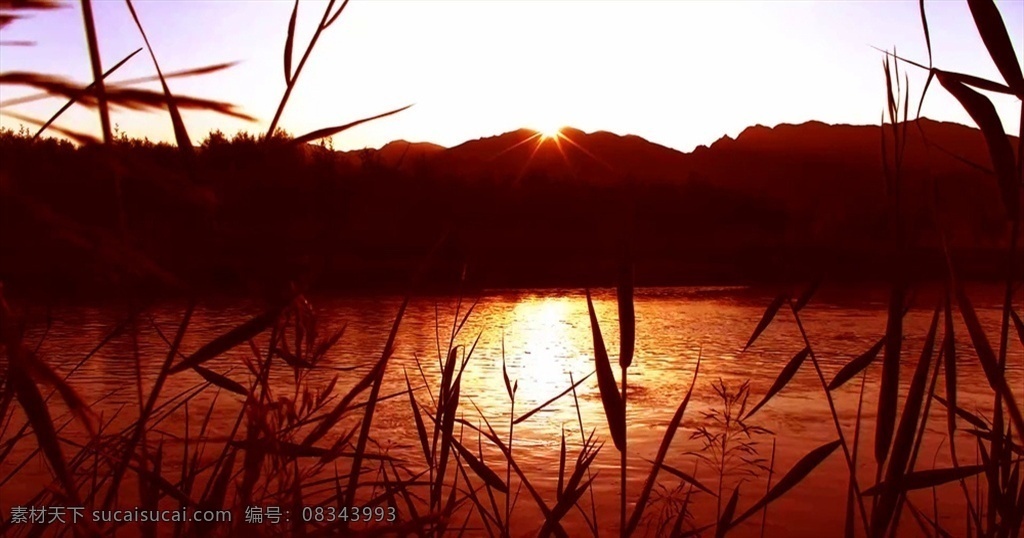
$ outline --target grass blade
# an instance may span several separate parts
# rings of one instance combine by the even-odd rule
[[[798,312],[804,308],[810,301],[820,286],[823,279],[820,277],[812,282],[800,295],[792,306],[793,311]]]
[[[504,481],[499,477],[497,473],[488,467],[485,463],[480,460],[470,451],[463,446],[458,440],[453,437],[451,441],[459,453],[461,458],[467,462],[469,466],[474,472],[480,478],[490,487],[500,492],[507,494],[508,488]]]
[[[66,493],[71,500],[77,498],[77,493],[74,481],[68,467],[51,417],[41,394],[36,385],[22,369],[19,365],[13,362],[8,365],[8,373],[9,382],[14,389],[14,393],[26,416],[38,441],[39,447],[49,462],[57,479],[64,488]]]
[[[765,496],[732,522],[731,526],[737,525],[783,495],[799,483],[837,448],[841,443],[837,440],[821,446],[811,451],[795,464],[790,470]]]
[[[566,453],[565,432],[563,427],[561,434],[560,454],[559,463],[559,470],[557,488],[557,498],[561,498],[563,496],[564,488],[564,481],[566,462]]]
[[[960,480],[984,472],[986,467],[982,464],[972,466],[960,466],[955,468],[933,469],[908,473],[896,482],[885,481],[865,490],[861,495],[870,496],[879,495],[889,491],[896,491],[903,492],[934,487]]]
[[[810,353],[810,347],[805,347],[790,360],[780,373],[762,400],[750,410],[744,418],[744,420],[748,419],[789,383],[807,357]]]
[[[624,405],[611,368],[610,361],[601,333],[589,290],[587,290],[586,295],[594,344],[596,372],[602,402],[613,441],[617,449],[621,452],[625,450],[625,420]]]
[[[947,410],[947,429],[949,438],[953,440],[956,427],[957,390],[957,370],[953,318],[951,310],[951,298],[948,294],[945,302],[943,354],[946,399],[943,403],[948,402],[945,406]]]
[[[505,358],[504,345],[504,335],[502,335],[502,371],[504,384],[510,401],[514,401],[514,396],[515,392],[509,377]]]
[[[1018,437],[1024,442],[1024,417],[1013,393],[1008,386],[1002,367],[1000,368],[992,348],[969,299],[961,286],[957,286],[957,296],[958,306],[979,359],[991,387],[997,393],[1006,401],[1008,410]]]
[[[882,348],[885,342],[885,337],[883,336],[868,350],[848,363],[840,370],[829,384],[828,388],[830,391],[838,388],[860,373],[872,363]]]
[[[732,519],[735,513],[736,506],[738,501],[740,486],[737,485],[730,498],[719,519],[716,529],[715,538],[723,538],[730,527]]]
[[[223,334],[205,345],[181,362],[169,369],[169,373],[174,374],[202,364],[218,356],[260,334],[275,322],[282,307],[276,307],[270,309]]]
[[[131,0],[125,0],[126,4],[141,35],[155,67],[166,99],[166,105],[171,118],[177,144],[179,149],[186,155],[191,155],[194,151],[178,108],[174,98],[167,84],[146,34],[135,10]]]
[[[360,432],[353,457],[352,470],[349,475],[349,480],[346,492],[346,506],[352,506],[355,496],[360,474],[362,461],[365,454],[371,426],[388,360],[393,353],[397,333],[409,302],[410,297],[406,296],[401,305],[395,319],[384,347],[381,358],[375,370],[375,374],[370,393],[368,397]]]
[[[425,425],[415,398],[407,373],[405,373],[405,378],[417,432],[423,453],[425,462],[429,464],[433,461],[426,432]]]
[[[593,371],[574,383],[568,388],[535,408],[515,419],[513,424],[518,424],[525,421],[535,414],[572,391],[594,374]]]
[[[894,284],[890,293],[886,335],[885,339],[881,381],[879,391],[874,455],[880,469],[889,452],[895,425],[898,399],[900,363],[903,334],[903,306],[906,297],[902,285]]]
[[[1010,312],[1017,334],[1020,341],[1023,346],[1024,344],[1024,321],[1016,311],[1011,309]]]
[[[699,354],[690,387],[669,423],[660,445],[649,475],[646,481],[624,532],[624,536],[632,535],[639,523],[644,509],[647,505],[659,471],[663,465],[674,436],[680,426],[682,418],[690,400],[699,373],[701,358]]]
[[[299,0],[295,0],[288,25],[286,41],[284,51],[284,74],[286,86],[292,82],[292,64],[293,48],[298,9],[299,5]]]
[[[1019,99],[1024,99],[1024,78],[1012,44],[1001,16],[993,0],[968,0],[967,2],[979,33],[989,52],[990,56],[1009,87],[1013,89]]]
[[[887,470],[886,481],[899,482],[906,471],[922,407],[925,397],[926,384],[932,358],[941,307],[936,307],[915,373],[906,397]],[[881,535],[888,527],[893,518],[900,499],[893,491],[882,495],[876,507],[872,512],[872,531],[877,536]]]
[[[978,428],[985,430],[989,430],[990,426],[982,419],[976,415],[965,410],[959,406],[955,406],[940,396],[933,395],[933,399],[937,400],[941,404],[949,409],[953,409],[956,415]]]
[[[319,129],[308,133],[292,140],[293,144],[297,145],[310,142],[334,135],[364,123],[396,114],[410,108],[412,104],[384,113],[354,121],[343,125]]]
[[[622,272],[617,290],[617,298],[620,332],[620,352],[619,359],[620,367],[624,369],[629,367],[632,363],[635,347],[636,323],[633,297],[634,291],[632,266],[625,263]]]
[[[748,349],[755,341],[758,337],[768,326],[788,297],[784,294],[780,294],[770,303],[745,346],[744,345],[744,350]]]
[[[690,474],[680,470],[667,464],[663,463],[657,466],[670,474],[699,489],[712,496],[716,496],[715,493]],[[655,464],[655,462],[646,459],[650,463]]]
[[[241,384],[231,379],[226,376],[212,371],[200,366],[196,366],[192,368],[206,380],[212,384],[239,395],[248,397],[249,393]]]
[[[104,144],[109,145],[112,141],[112,130],[106,96],[105,87],[102,74],[101,60],[92,7],[91,0],[82,0],[81,2],[85,29],[89,51],[91,67],[100,118]]]
[[[82,96],[72,96],[68,101],[41,126],[33,137],[38,139],[41,134]],[[105,79],[143,49],[139,48],[124,58],[104,73],[102,78]],[[84,94],[93,90],[95,86],[95,81],[84,89],[82,93]],[[46,94],[41,94],[45,96]]]
[[[997,175],[1000,188],[1009,219],[1015,219],[1019,216],[1020,196],[1019,180],[1015,179],[1015,162],[1012,148],[1003,128],[1001,121],[989,98],[973,90],[944,72],[937,70],[937,77],[941,85],[957,99],[982,131],[987,145],[994,170]]]

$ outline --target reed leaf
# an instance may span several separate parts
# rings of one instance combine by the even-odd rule
[[[944,310],[944,327],[943,356],[946,400],[943,402],[950,402],[945,406],[947,410],[947,431],[950,439],[953,439],[956,428],[957,388],[957,371],[955,337],[953,318],[951,310],[951,297],[947,294]]]
[[[244,323],[219,336],[205,345],[182,361],[169,369],[169,373],[174,374],[202,364],[228,351],[261,333],[273,324],[281,311],[281,307],[274,307],[250,319]]]
[[[906,397],[903,410],[895,437],[885,479],[890,482],[899,482],[905,473],[916,433],[922,406],[924,401],[928,374],[931,364],[941,306],[937,306],[934,312],[922,351]],[[872,532],[877,536],[881,536],[889,526],[900,500],[896,492],[883,493],[876,507],[872,512]]]
[[[559,470],[557,486],[556,490],[557,494],[557,498],[561,499],[564,491],[564,480],[566,464],[566,454],[565,431],[563,426],[561,433],[560,455],[559,460]]]
[[[331,26],[339,18],[341,14],[345,9],[349,2],[349,0],[344,0],[341,5],[335,13],[327,19],[324,25],[325,28]]]
[[[364,123],[396,114],[414,106],[410,104],[384,113],[354,121],[343,125],[319,129],[303,135],[292,140],[293,144],[297,145],[306,143],[332,136]]]
[[[732,494],[718,521],[715,536],[717,538],[723,538],[726,534],[731,525],[732,519],[735,513],[739,495],[740,485],[737,485]]]
[[[903,335],[903,315],[905,296],[903,285],[895,284],[891,287],[884,348],[881,380],[879,391],[875,433],[875,441],[874,454],[880,468],[888,455],[895,426],[898,401],[900,364]]]
[[[743,349],[746,350],[751,346],[762,332],[766,329],[781,307],[785,302],[788,297],[784,294],[780,294],[770,303],[749,339]]]
[[[319,423],[303,440],[303,444],[311,445],[322,438],[341,417],[344,413],[355,407],[352,404],[356,397],[371,386],[379,370],[386,361],[379,359],[367,374],[357,382],[335,406],[332,410],[327,413],[322,417],[318,419]]]
[[[455,447],[462,459],[467,462],[469,466],[479,478],[480,478],[490,487],[500,492],[507,494],[508,488],[504,481],[498,476],[499,475],[479,459],[454,437],[450,441]]]
[[[790,360],[780,373],[762,400],[747,413],[743,420],[747,420],[790,382],[804,361],[810,353],[810,347],[805,347]]]
[[[504,338],[503,336],[502,345],[502,372],[504,384],[510,401],[514,401],[514,393],[512,385],[508,374],[507,367],[504,354]]]
[[[224,506],[224,502],[227,495],[228,488],[233,472],[234,464],[236,459],[237,451],[233,450],[228,452],[226,463],[222,467],[220,472],[216,478],[210,491],[210,495],[204,500],[203,505],[211,509],[218,509]]]
[[[701,358],[699,354],[690,386],[667,427],[648,477],[639,496],[624,532],[624,536],[630,536],[636,529],[646,507],[656,481],[658,473],[662,467],[675,434],[680,426],[682,418],[690,400],[699,372]]]
[[[598,475],[594,474],[577,488],[566,492],[566,493],[551,510],[551,513],[538,535],[542,537],[549,536],[553,530],[552,525],[560,521],[575,506],[590,487]]]
[[[71,97],[66,103],[43,124],[39,127],[33,138],[38,138],[41,134],[69,108],[77,101],[80,95]],[[105,79],[143,49],[139,48],[134,51],[103,73],[102,78]],[[95,81],[85,88],[84,92],[89,92],[95,88]],[[4,107],[6,103],[0,103],[0,108]],[[47,97],[48,95],[44,93],[41,97]],[[6,106],[10,106],[8,103]]]
[[[590,372],[579,380],[575,382],[569,387],[557,395],[517,418],[513,422],[513,424],[519,424],[525,421],[548,406],[572,391],[592,376],[596,372]]]
[[[951,71],[941,70],[948,77],[969,86],[988,91],[1014,96],[1014,91],[1010,88],[1002,83],[967,74]],[[939,69],[927,66],[902,57],[892,52],[872,47],[881,52],[887,55],[929,72],[928,81],[925,86],[925,92],[927,89],[929,81],[940,71]]]
[[[690,474],[664,463],[658,464],[656,462],[649,460],[645,460],[654,465],[656,465],[670,474],[699,489],[713,496],[717,496],[714,492],[703,484],[700,481]]]
[[[609,428],[615,447],[621,452],[625,450],[625,411],[622,397],[616,384],[593,304],[589,289],[586,292],[588,308],[594,343],[596,372],[599,389]]]
[[[518,476],[523,486],[532,497],[546,519],[549,518],[552,511],[532,483],[525,474],[513,456],[509,448],[494,431],[486,417],[474,402],[474,406],[487,427],[489,431],[485,432],[473,424],[466,423],[467,426],[481,433],[496,446],[497,446],[512,469]],[[560,524],[556,522],[554,530],[556,536],[563,537],[568,536]]]
[[[930,33],[925,8],[925,0],[919,0],[919,11],[921,16],[922,26],[924,34],[929,61],[929,66],[932,66],[932,57],[933,59]]]
[[[565,495],[560,496],[557,503],[546,518],[545,524],[538,536],[547,536],[554,530],[554,526],[571,510],[590,486],[599,473],[590,474],[589,469],[600,451],[603,445],[595,445],[593,441],[593,433],[590,438],[584,440],[583,447],[578,457],[572,474],[565,484]],[[583,481],[584,474],[588,474],[589,478],[586,482]]]
[[[634,300],[633,270],[631,264],[624,264],[617,288],[617,301],[620,331],[620,345],[619,364],[622,369],[628,368],[632,363],[635,348],[636,324]]]
[[[1010,312],[1017,334],[1022,346],[1024,346],[1024,321],[1021,317],[1015,310],[1011,309]]]
[[[972,466],[961,466],[953,468],[934,469],[907,473],[897,482],[884,481],[863,491],[861,495],[870,496],[880,495],[888,491],[905,492],[920,489],[936,487],[951,482],[957,481],[986,471],[984,465],[974,465]]]
[[[1014,48],[1000,14],[993,0],[966,0],[979,33],[993,61],[1009,87],[1013,89],[1018,98],[1024,99],[1024,78]]]
[[[11,362],[7,370],[8,381],[13,389],[15,397],[22,408],[30,424],[38,442],[39,447],[49,462],[55,476],[65,490],[69,499],[77,499],[77,492],[74,480],[69,469],[52,420],[43,398],[36,385],[17,363]]]
[[[27,116],[7,110],[2,110],[0,114],[14,118],[35,125],[44,126],[51,129],[81,145],[90,145],[99,144],[102,142],[92,135],[66,128],[61,127]]]
[[[1012,442],[1012,440],[989,429],[982,430],[978,429],[969,429],[964,432],[979,438],[990,441],[999,441],[1004,447],[1009,449],[1014,452],[1024,455],[1024,448],[1019,445]]]
[[[346,505],[351,506],[354,500],[362,463],[369,438],[370,430],[388,360],[393,354],[396,336],[410,299],[408,295],[403,300],[390,331],[377,367],[375,367],[375,374],[368,398],[363,420],[354,453],[352,468],[348,481]]]
[[[931,397],[948,409],[953,409],[956,415],[965,420],[974,426],[981,429],[989,430],[990,426],[981,418],[974,414],[969,412],[958,406],[953,405],[945,399],[936,395]]]
[[[885,337],[883,336],[870,348],[859,356],[853,359],[842,368],[828,385],[829,391],[834,390],[841,386],[860,373],[872,363],[882,348],[885,342]]]
[[[101,59],[94,19],[91,0],[81,0],[83,19],[87,41],[90,60],[91,73],[96,92],[97,106],[99,113],[104,145],[110,145],[112,141],[112,133],[106,92],[102,76]]]
[[[263,454],[272,454],[292,459],[309,457],[322,458],[330,454],[331,451],[325,448],[312,446],[306,446],[295,443],[273,439],[258,439],[248,440],[232,441],[229,444],[237,449],[258,451]]]
[[[57,374],[50,366],[31,350],[26,348],[20,341],[14,340],[13,345],[20,346],[20,349],[15,349],[11,354],[16,354],[21,366],[35,382],[53,387],[57,392],[72,414],[88,432],[91,437],[97,432],[94,423],[94,417],[89,405],[75,389],[62,377]]]
[[[1015,178],[1015,162],[1012,148],[1003,128],[1000,118],[990,100],[942,71],[937,71],[937,78],[942,86],[959,101],[983,133],[992,163],[997,176],[1008,218],[1012,220],[1018,218],[1020,202],[1020,190],[1019,180]]]
[[[293,48],[298,10],[299,4],[299,0],[295,0],[289,21],[284,51],[284,77],[286,86],[292,82],[292,64]]]
[[[433,460],[431,453],[424,422],[407,374],[403,368],[408,393],[413,414],[418,437],[420,442],[424,457],[425,462],[431,465]]]
[[[1013,392],[1008,385],[1003,371],[998,362],[991,346],[972,305],[961,285],[956,287],[958,305],[973,345],[991,388],[1007,403],[1007,408],[1017,434],[1020,439],[1024,442],[1024,419],[1021,408],[1017,403]]]
[[[239,383],[231,379],[226,376],[197,365],[192,368],[207,381],[214,385],[239,395],[249,397],[249,391]]]
[[[95,87],[87,91],[85,87],[57,76],[34,73],[18,72],[0,73],[0,84],[24,86],[41,90],[54,97],[76,98],[81,105],[93,108],[99,106],[98,91]],[[104,102],[112,106],[117,106],[130,110],[146,111],[166,108],[167,98],[162,92],[117,86],[104,89]],[[176,95],[175,104],[178,108],[213,112],[249,121],[256,120],[252,116],[239,112],[233,104],[208,99]]]
[[[801,293],[792,306],[794,311],[798,312],[804,308],[811,300],[823,281],[821,276],[814,281]]]
[[[735,526],[748,518],[770,503],[779,498],[799,483],[837,448],[842,443],[837,440],[821,446],[811,451],[795,464],[771,489],[765,496],[732,521],[731,526]]]
[[[239,62],[223,62],[206,66],[175,71],[163,74],[165,79],[179,78],[207,74],[215,72],[235,66]],[[8,107],[47,99],[52,96],[44,92],[0,101],[0,108]],[[153,75],[151,76],[139,77],[111,82],[109,88],[117,89],[133,85],[151,82],[159,80],[159,76]],[[144,48],[139,48],[104,73],[104,79],[111,74],[125,62]],[[94,85],[90,84],[83,90],[88,93],[93,91]],[[72,102],[65,105],[65,109],[73,104]]]
[[[151,46],[131,0],[125,0],[126,4],[141,35],[152,60],[161,84],[166,100],[166,105],[171,118],[176,141],[178,148],[186,155],[192,155],[194,151],[191,140],[188,135],[179,110],[160,68],[154,52]]]
[[[929,75],[937,76],[940,71],[949,79],[964,85],[991,92],[1009,95],[1014,95],[1013,90],[1001,83],[993,81],[983,78],[967,74],[936,69],[932,69]]]

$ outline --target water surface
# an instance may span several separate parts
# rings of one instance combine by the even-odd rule
[[[786,362],[804,346],[792,314],[786,308],[748,351],[742,348],[777,289],[705,288],[638,289],[636,296],[637,337],[635,358],[629,372],[628,416],[628,485],[631,511],[670,419],[689,386],[700,355],[700,373],[689,405],[666,462],[691,472],[702,444],[690,437],[721,404],[711,385],[720,382],[733,389],[750,380],[751,405],[762,398]],[[404,391],[406,371],[416,387],[419,405],[432,409],[440,377],[439,359],[452,344],[472,353],[463,376],[460,411],[468,422],[481,423],[481,412],[502,436],[507,434],[510,406],[501,370],[503,359],[513,382],[518,381],[515,416],[535,408],[593,371],[593,342],[583,290],[520,290],[490,292],[479,298],[419,297],[413,300],[401,324],[381,395]],[[610,440],[594,376],[570,393],[515,427],[515,456],[533,484],[554,504],[561,434],[565,434],[572,459],[581,444],[580,422],[606,443],[597,460],[593,496],[602,529],[618,527],[619,456]],[[883,336],[886,323],[886,290],[865,288],[853,290],[823,290],[800,315],[826,380]],[[784,472],[810,450],[837,438],[819,379],[809,359],[786,388],[747,422],[774,432],[753,438],[761,458],[770,459],[775,440],[775,473]],[[402,298],[374,295],[357,297],[311,297],[323,333],[346,326],[345,336],[321,364],[355,369],[340,374],[339,388],[349,389],[380,356]],[[848,477],[839,449],[819,469],[768,510],[768,535],[817,536],[842,532]],[[101,349],[72,375],[72,382],[107,418],[120,408],[138,409],[134,342],[123,335]],[[125,317],[117,306],[78,306],[58,308],[39,348],[44,357],[63,372],[69,371]],[[374,418],[374,443],[393,456],[423,461],[406,396],[382,401]],[[172,336],[185,306],[168,302],[150,311],[139,327],[138,351],[144,388],[151,385],[168,348],[150,322]],[[211,301],[197,309],[182,346],[185,355],[258,312],[254,305],[231,301]],[[964,408],[981,412],[992,407],[992,395],[958,319],[959,399]],[[938,296],[924,292],[906,317],[902,383],[905,393]],[[863,488],[873,483],[872,437],[879,370],[877,363],[868,370],[864,400],[859,479]],[[935,404],[917,469],[949,466],[943,407]],[[614,292],[599,289],[593,297],[604,337],[614,364],[619,351]],[[976,308],[993,342],[998,334],[1000,293],[997,288],[972,287]],[[844,429],[852,443],[861,377],[833,392]],[[223,393],[218,398],[209,435],[222,438],[231,432],[242,397]],[[957,485],[939,488],[939,518],[951,532],[963,524],[963,502]],[[251,377],[241,361],[253,351],[242,345],[207,366],[247,385]],[[539,527],[535,506],[524,490],[518,502],[517,535],[533,535]],[[1024,352],[1014,339],[1008,355],[1007,374],[1011,387],[1024,388]],[[741,511],[764,494],[765,476],[745,478],[739,503]],[[712,521],[717,503],[708,495],[696,495],[692,509],[697,525]],[[191,371],[170,378],[162,394],[178,394],[203,380]],[[282,367],[273,374],[273,384],[284,398],[294,393],[291,371]],[[324,386],[338,371],[325,369],[313,372],[307,380],[313,388]],[[189,404],[193,414],[204,412],[214,393],[207,390]],[[574,511],[565,521],[572,534],[586,533],[581,514]],[[697,477],[715,490],[718,480],[711,468],[696,466]],[[161,427],[171,437],[181,434],[183,418],[179,413]],[[657,497],[669,494],[680,482],[663,472]],[[738,528],[736,535],[758,536],[759,516]],[[906,514],[901,535],[918,536],[918,526]],[[922,508],[932,508],[931,492],[911,497]],[[472,312],[452,341],[452,329],[473,304]],[[973,459],[973,443],[967,435],[957,441]],[[7,475],[19,457],[0,464],[0,474]],[[667,506],[659,500],[647,510],[654,515]],[[741,477],[727,477],[725,496]],[[497,458],[487,460],[504,474],[504,466]],[[476,445],[476,434],[466,429],[464,436]],[[31,334],[40,338],[44,330],[38,325]]]

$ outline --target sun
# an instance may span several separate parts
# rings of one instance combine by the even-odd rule
[[[535,128],[535,129],[539,135],[541,140],[557,139],[560,137],[561,133],[562,126],[550,125],[544,126],[539,126]]]

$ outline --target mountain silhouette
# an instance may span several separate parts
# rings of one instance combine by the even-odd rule
[[[557,138],[544,138],[535,131],[524,129],[470,141],[449,148],[427,143],[392,142],[381,148],[338,153],[340,159],[355,163],[359,154],[389,168],[411,173],[418,165],[449,176],[475,181],[513,181],[527,175],[601,183],[634,182],[652,184],[697,181],[802,209],[823,203],[849,204],[851,195],[858,203],[883,194],[882,129],[878,126],[833,125],[815,121],[803,123],[748,127],[734,139],[727,136],[687,154],[649,141],[635,135],[619,135],[602,131],[590,133],[565,127]],[[962,194],[966,186],[978,203],[997,205],[995,177],[978,168],[988,168],[988,153],[981,132],[971,127],[924,118],[906,125],[906,154],[901,165],[905,182],[915,195],[930,181],[936,182],[940,191],[947,189],[950,196]],[[885,135],[892,139],[889,125],[885,126]]]
[[[800,124],[782,124],[772,128],[758,125],[747,128],[734,139],[727,136],[687,154],[632,135],[622,136],[602,131],[591,133],[565,127],[558,138],[546,139],[527,129],[469,141],[450,148],[402,143],[408,154],[403,162],[396,158],[399,143],[391,143],[379,150],[361,150],[404,173],[427,169],[437,174],[472,181],[514,182],[529,177],[602,184],[635,183],[652,186],[665,185],[713,189],[756,199],[821,226],[843,226],[836,220],[862,209],[878,207],[885,195],[882,134],[892,146],[891,126],[831,125],[815,121]],[[918,218],[934,199],[945,218],[957,224],[996,228],[1004,218],[994,175],[982,170],[988,167],[988,153],[981,131],[961,124],[923,119],[898,127],[906,141],[900,176],[907,211]],[[893,151],[890,147],[888,157],[893,168]],[[358,152],[340,153],[350,157]]]
[[[528,128],[450,146],[396,140],[381,148],[336,152],[315,144],[299,148],[280,141],[263,145],[249,135],[211,135],[186,167],[170,146],[133,140],[118,148],[125,229],[121,229],[115,186],[94,148],[21,138],[10,132],[0,133],[0,210],[0,279],[48,289],[87,289],[115,278],[108,275],[120,263],[131,276],[140,271],[137,262],[114,262],[99,254],[127,233],[132,249],[116,256],[162,269],[196,286],[225,290],[260,282],[314,277],[326,287],[394,286],[407,281],[410,269],[435,251],[428,280],[452,282],[465,270],[479,286],[599,285],[615,274],[624,252],[631,252],[640,284],[728,283],[801,278],[823,271],[849,280],[880,277],[891,238],[885,209],[889,195],[899,199],[900,223],[919,277],[934,277],[944,262],[940,238],[945,237],[966,278],[1000,275],[1009,228],[981,132],[966,126],[924,119],[895,126],[828,125],[820,122],[751,127],[685,154],[633,135],[563,129],[557,137],[543,137]],[[885,178],[897,175],[894,128],[903,148],[897,191],[890,192]]]

